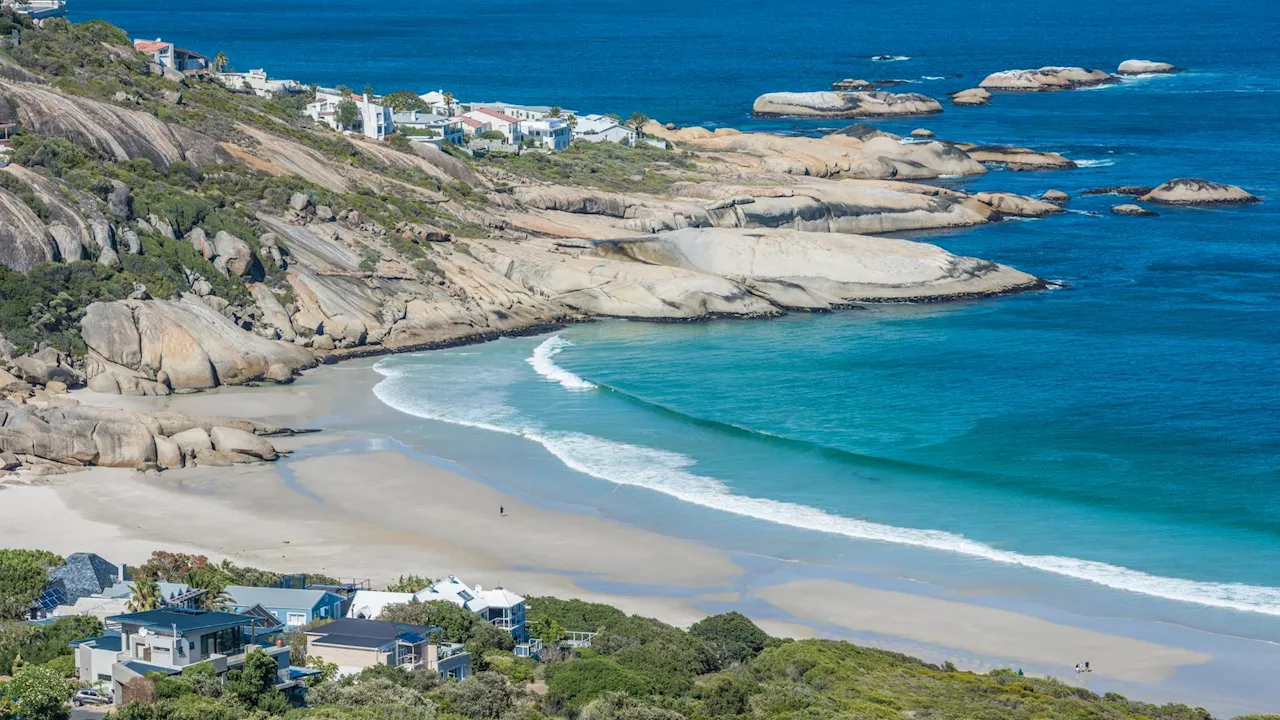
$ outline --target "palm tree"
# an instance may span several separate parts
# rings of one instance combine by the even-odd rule
[[[452,117],[453,113],[454,95],[450,92],[443,92],[443,98],[447,112],[447,116]]]
[[[221,72],[225,69],[229,62],[227,55],[220,50],[216,55],[213,61],[213,66],[216,72]]]
[[[559,118],[562,113],[562,109],[558,106],[552,106],[548,112],[548,116],[552,118]]]
[[[576,128],[576,126],[578,119],[576,115],[570,112],[566,119],[567,124],[572,128]]]
[[[131,612],[139,612],[158,609],[163,605],[163,597],[158,582],[154,578],[135,579],[127,607]]]
[[[650,119],[642,113],[636,112],[631,115],[628,120],[628,124],[633,128],[638,138],[643,137],[643,127]]]

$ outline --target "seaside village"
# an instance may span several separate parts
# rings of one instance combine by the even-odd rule
[[[95,620],[102,633],[70,640],[75,676],[84,688],[73,699],[76,705],[123,705],[157,673],[163,676],[189,675],[195,666],[222,679],[229,671],[240,670],[260,651],[274,667],[274,688],[301,701],[310,679],[353,675],[375,666],[433,670],[442,678],[462,679],[472,674],[472,653],[442,626],[397,621],[395,610],[436,601],[453,605],[510,638],[506,644],[517,657],[539,661],[546,648],[526,625],[526,599],[504,588],[473,586],[452,575],[436,581],[401,578],[400,586],[424,585],[416,592],[371,590],[369,581],[263,573],[267,586],[231,585],[202,588],[156,578],[155,569],[185,564],[187,578],[207,577],[211,565],[205,558],[158,553],[142,569],[119,566],[94,553],[74,553],[48,572],[46,586],[26,613],[31,625],[45,625],[76,616]],[[594,633],[556,630],[556,651],[589,647]],[[392,620],[379,619],[392,607]]]
[[[627,121],[616,115],[584,114],[557,106],[526,105],[496,101],[489,102],[457,101],[449,91],[437,90],[417,95],[403,90],[386,96],[376,95],[370,87],[358,92],[346,87],[330,88],[304,85],[296,80],[271,78],[263,68],[240,72],[227,71],[225,56],[211,58],[157,39],[134,41],[135,48],[149,55],[153,63],[165,72],[209,76],[237,92],[251,92],[264,97],[305,94],[313,96],[303,114],[341,133],[362,135],[376,141],[394,140],[439,145],[447,142],[475,153],[561,152],[568,149],[573,141],[618,143],[626,145],[642,142],[665,148],[664,140],[644,137],[638,128],[646,118],[636,116]]]

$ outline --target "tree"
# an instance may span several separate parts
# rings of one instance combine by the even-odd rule
[[[229,62],[227,55],[220,50],[216,55],[213,61],[213,67],[216,72],[223,72]]]
[[[566,118],[567,124],[572,128],[576,128],[578,121],[577,116],[573,113],[569,113]]]
[[[336,120],[340,128],[345,129],[354,129],[358,124],[360,120],[360,115],[358,106],[351,98],[345,98],[338,103],[336,110]]]
[[[447,601],[434,600],[425,602],[412,601],[408,603],[392,604],[386,606],[378,618],[380,620],[420,626],[438,626],[442,628],[445,640],[464,643],[471,639],[477,626],[483,622],[473,613]]]
[[[320,674],[308,679],[307,684],[312,687],[333,680],[336,676],[339,669],[336,663],[327,662],[317,656],[308,656],[304,666],[310,669],[319,670]]]
[[[578,708],[607,692],[619,692],[634,696],[648,695],[650,684],[639,674],[623,668],[609,658],[583,658],[553,666],[547,670],[548,697],[558,708]]]
[[[373,87],[367,83],[363,91],[363,95],[367,96],[372,97],[376,94]]]
[[[647,116],[639,112],[635,112],[628,119],[627,124],[635,131],[638,138],[643,137],[643,127],[650,120]]]
[[[2,549],[0,553],[0,619],[23,619],[48,582],[48,570],[62,564],[62,558],[46,551],[34,550]]]
[[[553,106],[549,109],[548,116],[552,118],[560,118],[563,112],[561,107],[557,106]]]
[[[393,592],[416,593],[429,587],[435,582],[432,579],[411,574],[412,575],[401,575],[397,581],[389,585],[386,589],[389,592]]]
[[[397,90],[384,96],[383,103],[389,107],[394,111],[399,112],[414,110],[430,111],[430,108],[424,100],[417,94],[409,90]]]
[[[163,604],[162,592],[157,581],[150,578],[135,579],[127,606],[131,612],[138,612],[159,609]]]
[[[445,685],[439,692],[448,702],[451,710],[474,720],[495,720],[503,716],[514,704],[516,692],[504,675],[493,672],[483,671],[470,676],[459,682]]]
[[[266,709],[277,704],[283,697],[273,688],[277,681],[278,665],[276,659],[268,655],[259,648],[255,648],[247,655],[242,669],[228,673],[228,679],[224,686],[224,694],[238,701],[246,707]]]
[[[66,704],[75,692],[75,683],[64,678],[55,670],[41,666],[30,665],[23,668],[8,685],[8,692],[17,699],[23,720],[60,720],[66,716]]]
[[[722,659],[722,665],[745,662],[757,656],[765,647],[769,639],[768,635],[750,620],[737,611],[707,617],[692,625],[689,630],[690,634],[701,639],[710,646],[711,653]]]
[[[445,92],[443,95],[443,99],[447,110],[446,115],[452,118],[453,114],[454,97],[451,92]]]
[[[201,609],[209,611],[216,611],[225,610],[231,603],[232,599],[225,589],[227,585],[224,575],[215,570],[204,570],[194,572],[187,578],[186,583],[193,589],[205,590],[204,594],[200,597],[198,603]]]
[[[528,624],[530,634],[542,640],[545,644],[552,645],[556,644],[567,637],[567,633],[557,620],[546,617],[540,617]]]
[[[502,132],[494,130],[486,130],[476,135],[476,137],[480,139],[505,141],[506,137]]]
[[[514,648],[514,639],[510,633],[489,623],[481,623],[474,627],[471,638],[467,640],[466,645],[467,650],[473,658],[482,659],[486,652],[496,650],[510,653]]]

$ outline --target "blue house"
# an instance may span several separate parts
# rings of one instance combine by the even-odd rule
[[[268,611],[282,624],[288,627],[301,627],[321,619],[334,620],[342,618],[344,614],[344,598],[327,590],[235,586],[228,586],[225,590],[230,598],[227,609],[240,614],[259,606]]]

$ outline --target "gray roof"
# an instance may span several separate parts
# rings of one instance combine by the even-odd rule
[[[240,607],[249,607],[261,605],[267,608],[310,610],[322,601],[331,602],[341,601],[341,597],[323,590],[254,587],[250,586],[229,586],[224,589],[230,597],[233,605]]]
[[[105,621],[165,630],[176,627],[178,632],[186,632],[196,630],[214,630],[224,628],[249,625],[252,620],[244,616],[223,612],[207,612],[192,610],[168,609],[160,609],[129,613],[108,617]]]
[[[422,642],[434,629],[429,627],[373,620],[345,618],[306,631],[309,636],[316,636],[316,641],[323,643],[347,646],[376,648],[401,639],[413,643]]]
[[[49,575],[50,583],[59,583],[65,591],[66,599],[65,604],[72,604],[80,598],[99,594],[117,582],[119,568],[94,553],[74,553],[66,557],[65,563],[52,571]]]

